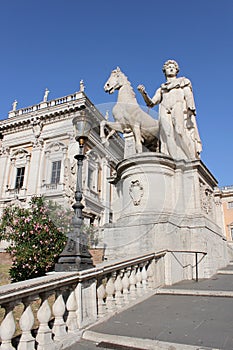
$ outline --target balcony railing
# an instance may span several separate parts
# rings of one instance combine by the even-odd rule
[[[42,186],[42,190],[43,192],[50,191],[62,191],[63,189],[63,184],[61,183],[43,183]]]
[[[9,197],[21,196],[25,196],[26,194],[27,189],[25,188],[11,188],[7,187],[6,189],[6,193],[10,196]]]

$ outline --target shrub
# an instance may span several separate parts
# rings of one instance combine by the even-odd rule
[[[0,239],[4,239],[10,243],[7,251],[12,255],[12,265],[9,272],[13,282],[20,281],[45,275],[45,273],[53,270],[56,261],[64,246],[67,239],[66,234],[69,228],[69,215],[68,211],[64,211],[60,206],[55,203],[49,202],[46,204],[43,197],[33,197],[28,208],[23,208],[16,206],[7,207],[4,211],[1,219],[0,230]]]

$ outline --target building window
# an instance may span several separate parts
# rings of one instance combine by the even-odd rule
[[[230,227],[231,240],[233,240],[233,227]]]
[[[93,169],[89,167],[88,172],[88,188],[92,190],[95,190],[95,173],[94,169]]]
[[[228,203],[228,209],[233,209],[233,201],[229,202]]]
[[[61,167],[61,160],[57,161],[53,161],[52,164],[51,182],[51,184],[55,184],[59,183],[60,179]]]
[[[24,177],[25,171],[25,167],[19,167],[21,168],[17,168],[16,178],[15,185],[15,189],[21,189],[23,187]]]

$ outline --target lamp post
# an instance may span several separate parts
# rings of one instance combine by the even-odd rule
[[[72,220],[71,228],[66,245],[59,257],[58,263],[55,266],[55,271],[59,272],[64,271],[78,271],[90,268],[94,266],[92,260],[91,256],[88,250],[87,238],[85,234],[82,230],[83,218],[82,211],[84,207],[82,203],[82,173],[83,161],[85,157],[84,152],[84,146],[88,138],[91,128],[91,120],[83,109],[79,114],[73,118],[73,124],[76,131],[76,135],[75,139],[79,144],[79,153],[74,157],[77,161],[77,176],[75,196],[76,201],[73,205],[74,213]]]

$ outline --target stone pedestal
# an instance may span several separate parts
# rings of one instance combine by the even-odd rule
[[[104,228],[105,259],[114,259],[131,255],[140,255],[149,251],[169,250],[177,253],[180,258],[174,257],[169,260],[178,259],[180,266],[188,266],[195,274],[195,256],[194,252],[198,252],[199,266],[199,277],[210,277],[218,268],[227,264],[226,242],[222,234],[222,228],[217,225],[217,219],[218,203],[215,203],[213,192],[218,182],[200,160],[186,161],[181,160],[177,161],[163,154],[149,152],[145,152],[140,154],[136,154],[120,162],[117,167],[117,176],[115,182],[118,195],[115,208],[121,208],[115,216],[115,222]],[[171,282],[185,278],[179,274]],[[187,269],[181,268],[182,273],[187,273]]]

